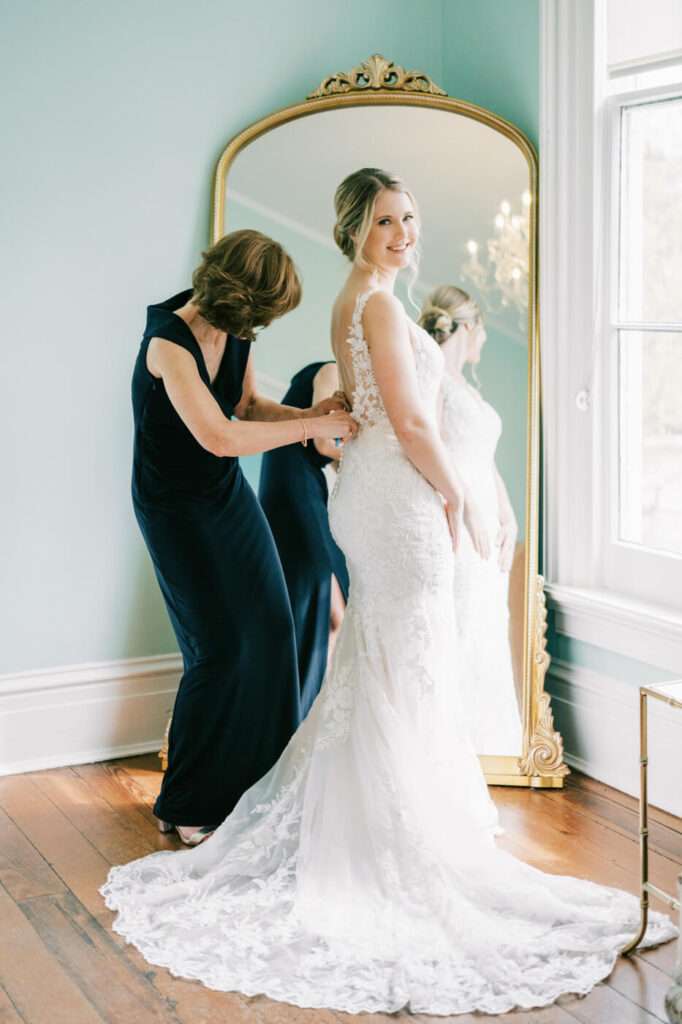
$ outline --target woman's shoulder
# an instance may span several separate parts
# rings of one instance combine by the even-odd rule
[[[191,330],[188,325],[181,317],[177,315],[176,310],[181,308],[191,296],[191,290],[186,290],[164,301],[147,306],[147,316],[144,334],[145,339],[159,338],[173,342],[189,349],[194,353],[198,345]]]
[[[393,320],[397,318],[405,319],[406,315],[403,305],[395,295],[382,289],[375,289],[358,296],[358,300],[362,300],[362,315],[363,323],[370,323],[382,321],[388,319]]]

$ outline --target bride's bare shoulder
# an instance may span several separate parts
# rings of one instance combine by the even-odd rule
[[[377,290],[370,295],[366,303],[362,316],[363,327],[370,330],[388,326],[395,327],[398,323],[405,324],[405,312],[402,303],[391,293],[381,290]]]

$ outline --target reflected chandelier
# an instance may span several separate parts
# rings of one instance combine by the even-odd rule
[[[521,315],[528,308],[528,283],[530,215],[531,193],[525,190],[522,195],[522,213],[513,214],[509,200],[503,200],[494,221],[494,237],[487,240],[487,261],[479,260],[479,245],[474,239],[467,242],[468,260],[462,267],[462,280],[469,278],[482,295],[491,296],[495,291],[501,295],[495,309],[489,300],[488,305],[490,313],[496,313],[513,304]]]

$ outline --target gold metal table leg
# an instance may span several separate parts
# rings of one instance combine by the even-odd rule
[[[648,918],[649,894],[647,889],[648,879],[648,804],[647,781],[648,751],[647,722],[647,695],[640,690],[640,831],[640,874],[641,896],[641,914],[639,930],[633,940],[621,950],[621,954],[626,956],[632,953],[640,943],[645,934]]]

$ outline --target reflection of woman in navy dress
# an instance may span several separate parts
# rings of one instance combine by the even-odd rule
[[[319,440],[309,446],[294,445],[267,452],[262,459],[259,497],[273,534],[281,561],[293,613],[297,644],[302,716],[306,715],[319,691],[327,665],[330,641],[330,624],[333,634],[338,630],[347,598],[349,582],[345,558],[332,537],[327,514],[328,486],[323,467],[339,457],[340,449],[331,441]],[[339,386],[335,363],[316,362],[305,367],[293,377],[289,389],[282,400],[284,404],[303,409],[332,394]]]
[[[154,809],[164,830],[175,827],[183,841],[195,846],[230,812],[244,791],[272,766],[299,722],[299,691],[293,623],[282,571],[272,537],[254,493],[244,479],[236,457],[298,442],[303,437],[347,437],[354,426],[348,416],[329,401],[314,409],[298,410],[269,401],[256,394],[249,346],[255,329],[294,308],[300,300],[300,287],[292,261],[277,243],[252,230],[227,235],[208,251],[193,278],[193,289],[148,309],[148,320],[133,376],[135,444],[132,492],[136,516],[149,550],[182,654],[185,669],[176,699],[169,739],[168,768]]]

